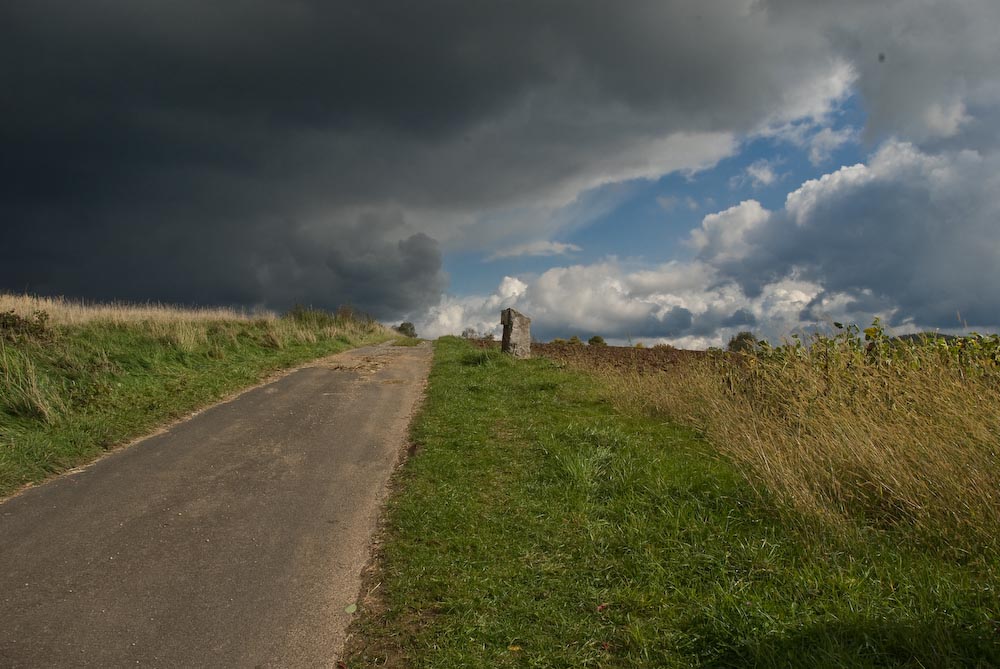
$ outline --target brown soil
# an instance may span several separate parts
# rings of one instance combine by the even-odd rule
[[[604,369],[645,373],[669,370],[681,362],[705,356],[706,352],[677,349],[669,346],[659,346],[648,348],[620,347],[616,346],[595,346],[583,344],[555,343],[541,344],[532,342],[531,351],[533,356],[546,358],[580,367],[591,369]],[[473,342],[481,348],[498,348],[500,344],[496,341],[476,340]]]

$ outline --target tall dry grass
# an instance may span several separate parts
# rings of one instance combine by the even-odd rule
[[[247,312],[225,308],[182,308],[159,304],[87,303],[59,298],[42,298],[22,295],[0,294],[0,413],[37,420],[44,424],[53,424],[66,409],[66,396],[75,382],[68,384],[61,374],[78,367],[92,365],[95,360],[78,360],[79,351],[69,354],[62,337],[79,338],[94,342],[106,342],[109,330],[136,338],[134,344],[151,339],[161,345],[187,353],[203,350],[212,358],[222,358],[245,342],[248,346],[279,350],[298,343],[310,345],[329,340],[338,340],[345,343],[389,339],[389,329],[363,314],[346,307],[333,314],[322,311],[298,307],[283,316],[270,312]],[[108,354],[100,347],[95,359]]]
[[[62,406],[60,398],[47,387],[44,381],[38,373],[33,360],[18,349],[7,345],[0,336],[0,407],[13,415],[37,419],[44,423],[51,423]]]
[[[306,308],[297,307],[284,317],[272,311],[263,309],[243,310],[225,307],[182,307],[159,303],[89,302],[58,297],[42,297],[19,294],[0,293],[0,314],[13,314],[22,319],[30,320],[42,313],[46,326],[75,327],[96,324],[112,325],[140,329],[163,342],[185,350],[192,350],[208,342],[210,335],[228,330],[234,338],[240,324],[254,323],[262,329],[265,343],[274,348],[281,348],[291,342],[315,343],[319,337],[356,336],[386,329],[366,315],[347,307],[333,314]]]
[[[887,338],[877,324],[861,339],[857,330],[744,355],[723,354],[688,359],[673,370],[653,374],[619,373],[610,377],[617,400],[631,407],[638,405],[701,429],[713,444],[741,468],[756,485],[798,513],[842,528],[852,523],[903,528],[906,533],[963,550],[997,549],[1000,509],[1000,338],[978,336],[949,342],[939,339],[905,342]]]
[[[263,310],[248,311],[222,307],[182,307],[154,302],[142,303],[113,302],[101,303],[70,299],[63,297],[42,297],[23,294],[0,293],[0,312],[12,312],[27,318],[38,312],[45,312],[53,325],[79,325],[95,321],[116,323],[191,321],[220,321],[247,320],[263,318],[274,319],[278,317],[274,312]]]

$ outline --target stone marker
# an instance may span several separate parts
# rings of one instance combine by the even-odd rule
[[[530,328],[531,319],[511,308],[501,311],[501,322],[503,326],[502,351],[512,355],[517,358],[530,358],[530,345],[531,341]]]

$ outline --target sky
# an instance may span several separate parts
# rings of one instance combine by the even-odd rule
[[[0,289],[94,300],[156,301],[283,310],[297,303],[330,309],[348,303],[390,323],[412,320],[421,336],[498,331],[500,310],[511,306],[530,316],[536,338],[602,335],[612,342],[668,343],[693,349],[721,345],[741,329],[774,339],[840,322],[868,323],[877,315],[895,332],[1000,330],[1000,4],[994,0],[607,0],[471,2],[464,0],[148,0],[5,0],[0,12]]]

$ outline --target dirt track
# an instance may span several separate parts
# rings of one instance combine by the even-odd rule
[[[105,667],[335,666],[350,615],[344,610],[356,600],[372,532],[389,477],[405,445],[407,425],[429,372],[431,350],[427,343],[417,347],[370,346],[330,358],[245,393],[77,472],[29,490],[0,505],[0,667],[90,666]]]

